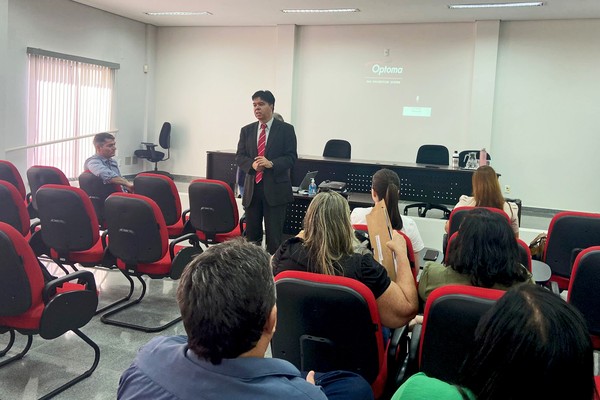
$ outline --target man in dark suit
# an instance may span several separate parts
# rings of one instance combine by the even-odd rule
[[[244,207],[246,216],[246,235],[248,240],[258,244],[262,244],[263,228],[263,217],[266,233],[267,250],[271,255],[276,251],[282,240],[287,204],[293,201],[293,196],[290,177],[290,171],[297,158],[297,144],[294,127],[292,125],[273,118],[275,98],[270,91],[258,91],[252,95],[254,114],[258,121],[242,127],[236,153],[236,162],[240,169],[246,173],[242,203]]]

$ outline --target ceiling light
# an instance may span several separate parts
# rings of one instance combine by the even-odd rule
[[[280,10],[284,13],[337,13],[356,12],[360,12],[360,10],[356,8],[339,8],[337,9],[286,9]]]
[[[146,12],[145,14],[149,15],[150,16],[192,16],[207,15],[211,15],[213,14],[207,11],[195,12],[173,11],[171,12]]]
[[[483,8],[494,8],[517,7],[526,7],[543,6],[545,2],[514,2],[510,3],[493,3],[471,4],[458,4],[448,5],[448,8],[453,9],[460,9]]]

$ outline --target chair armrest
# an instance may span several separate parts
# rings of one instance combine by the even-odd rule
[[[157,147],[157,144],[149,142],[142,142],[141,144],[149,148],[153,148]]]
[[[239,222],[240,235],[243,236],[245,236],[245,229],[246,219],[245,212],[240,219]]]
[[[196,234],[197,233],[188,233],[186,234],[178,237],[173,240],[169,243],[169,250],[171,258],[172,261],[175,256],[175,245],[184,241],[189,240],[191,244],[195,247],[200,247],[199,240]]]
[[[410,334],[408,325],[392,330],[392,332],[387,353],[388,377],[388,385],[389,393],[393,393],[397,388],[404,377],[404,373],[406,364],[408,348],[408,343],[410,339],[409,333]]]
[[[47,305],[54,295],[55,296],[57,287],[61,286],[66,282],[77,280],[77,283],[85,285],[86,289],[95,293],[97,293],[96,287],[96,283],[93,275],[90,271],[86,271],[80,270],[58,278],[48,282],[45,286],[42,294],[44,303]]]
[[[417,324],[412,327],[410,335],[410,339],[407,345],[408,350],[403,365],[399,369],[393,380],[397,388],[407,379],[419,370],[418,359],[418,355],[420,340],[422,326],[421,324]]]
[[[32,224],[31,225],[29,229],[31,234],[35,233],[37,227],[41,226],[41,221],[38,220]]]

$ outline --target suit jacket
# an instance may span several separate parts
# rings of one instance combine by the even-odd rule
[[[263,170],[263,181],[265,198],[268,204],[273,206],[285,204],[293,201],[293,196],[291,183],[290,172],[297,158],[297,142],[294,127],[290,124],[274,119],[271,126],[266,144],[264,156],[273,163],[273,167]],[[242,203],[244,207],[249,206],[253,196],[256,172],[252,167],[255,158],[258,154],[257,145],[257,134],[259,125],[258,121],[241,128],[240,136],[236,153],[236,163],[246,173]]]

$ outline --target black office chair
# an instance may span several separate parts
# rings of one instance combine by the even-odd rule
[[[348,141],[340,139],[329,139],[326,143],[323,153],[323,157],[330,157],[350,159],[351,157],[351,145]]]
[[[159,135],[159,143],[161,147],[167,151],[167,155],[165,159],[165,153],[156,150],[157,144],[149,142],[141,142],[147,148],[144,150],[137,150],[133,153],[137,158],[142,158],[154,163],[154,173],[159,173],[168,176],[172,178],[171,174],[165,171],[158,171],[157,166],[158,162],[168,160],[170,157],[170,147],[171,125],[169,122],[164,122]]]
[[[480,150],[462,150],[459,154],[459,167],[461,168],[465,168],[468,154],[472,152],[476,153],[476,157],[478,161],[479,160],[480,154]],[[487,156],[488,163],[490,160],[491,162],[491,157],[488,151]]]
[[[416,163],[420,164],[435,165],[448,166],[450,157],[448,148],[443,145],[428,144],[420,146],[417,153]],[[403,211],[404,215],[408,215],[408,210],[411,208],[418,208],[418,215],[421,217],[426,217],[427,210],[436,209],[443,211],[444,215],[444,219],[448,219],[450,215],[451,210],[441,204],[420,202],[407,205]]]

